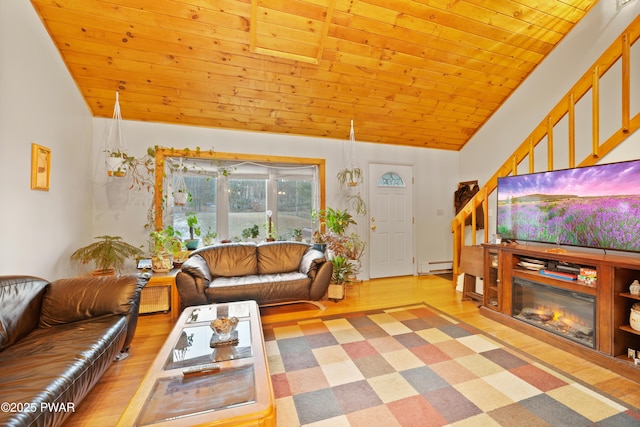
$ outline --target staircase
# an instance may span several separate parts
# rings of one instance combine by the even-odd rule
[[[465,222],[471,217],[471,230],[476,230],[476,207],[483,205],[484,224],[488,224],[489,198],[497,188],[498,177],[517,175],[519,167],[528,164],[528,169],[523,173],[534,173],[535,148],[540,144],[546,143],[547,163],[547,172],[556,169],[554,165],[554,131],[559,122],[566,118],[568,129],[568,165],[562,167],[570,168],[594,165],[624,141],[630,135],[640,127],[640,112],[631,117],[631,48],[637,41],[640,36],[640,15],[631,23],[528,136],[479,191],[454,218],[451,225],[453,236],[453,275],[460,275],[460,257],[463,245],[477,245],[477,233],[470,232],[470,240],[465,234]],[[603,77],[614,65],[621,70],[621,77],[618,89],[621,96],[621,126],[605,139],[601,138],[600,120],[602,116],[600,109],[600,88]],[[590,153],[580,162],[576,164],[576,104],[587,94],[591,94],[591,146],[586,149]],[[487,243],[489,239],[488,227],[484,227],[483,243]]]

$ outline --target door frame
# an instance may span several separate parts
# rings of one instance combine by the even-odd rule
[[[415,233],[416,227],[416,213],[415,209],[416,205],[415,180],[415,163],[405,162],[391,162],[369,161],[367,164],[367,174],[369,174],[371,169],[371,165],[386,165],[390,166],[390,170],[397,166],[407,166],[411,168],[411,175],[410,190],[412,199],[410,208],[412,220],[411,229],[412,236],[411,255],[413,261],[412,264],[412,276],[418,276],[418,270],[416,258],[417,241]],[[369,250],[367,254],[368,268],[368,273],[369,279],[371,279],[372,257],[371,245],[372,245],[370,224],[371,212],[371,195],[373,190],[369,184],[371,177],[368,177],[367,184],[367,200],[369,204],[366,219],[367,217],[367,229],[366,227],[367,238],[369,245]],[[382,277],[378,279],[386,279]]]

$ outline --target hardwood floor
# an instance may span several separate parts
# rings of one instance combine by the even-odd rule
[[[480,315],[475,302],[462,301],[452,282],[436,276],[427,275],[373,280],[349,286],[345,300],[337,302],[325,301],[326,311],[321,311],[311,305],[301,304],[266,308],[260,311],[263,323],[322,316],[362,310],[400,306],[423,301],[434,307],[452,315],[517,348],[630,405],[640,408],[640,384],[622,377],[615,373],[556,348]],[[138,385],[172,327],[174,322],[167,313],[141,315],[129,357],[122,361],[114,363],[66,422],[65,427],[77,426],[108,427],[115,425],[120,415],[135,392]]]

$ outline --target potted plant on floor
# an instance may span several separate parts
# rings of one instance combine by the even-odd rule
[[[93,273],[95,275],[112,275],[123,268],[126,260],[130,258],[142,257],[142,250],[128,243],[124,242],[120,236],[113,236],[105,235],[94,238],[99,240],[87,246],[78,249],[71,255],[71,259],[82,263],[83,264],[93,263],[96,268]]]
[[[345,285],[349,278],[353,273],[352,266],[349,262],[348,258],[342,255],[335,255],[329,260],[332,264],[333,268],[331,282],[328,288],[327,297],[335,301],[343,299],[345,295]]]

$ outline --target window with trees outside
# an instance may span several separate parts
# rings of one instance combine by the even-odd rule
[[[163,195],[163,216],[161,226],[171,226],[185,238],[189,238],[188,216],[193,213],[197,217],[201,238],[208,233],[216,234],[216,242],[223,240],[241,241],[246,240],[265,240],[270,236],[277,240],[294,240],[298,235],[310,242],[314,227],[312,212],[321,208],[320,176],[324,174],[324,160],[296,158],[250,156],[245,160],[242,155],[214,153],[210,156],[199,155],[198,157],[178,156],[172,150],[164,160]],[[184,204],[178,204],[174,195],[177,190],[185,192],[189,195]]]

